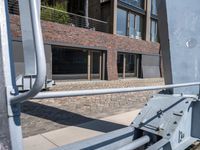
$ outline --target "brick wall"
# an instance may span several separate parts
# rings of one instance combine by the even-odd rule
[[[107,50],[107,62],[108,80],[117,80],[118,78],[117,67],[117,53],[118,51],[123,52],[127,52],[143,54],[158,55],[159,53],[159,44],[150,42],[147,42],[142,40],[130,39],[131,38],[121,36],[104,33],[81,28],[74,27],[55,23],[44,21],[42,21],[42,27],[44,39],[45,42],[50,43],[65,43],[65,45],[69,44],[70,45],[76,45],[86,47],[92,47],[98,49]],[[20,29],[19,16],[11,15],[10,17],[11,23],[11,27],[13,38],[14,39],[22,38],[21,37],[21,33]]]

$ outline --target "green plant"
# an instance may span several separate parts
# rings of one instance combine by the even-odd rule
[[[42,7],[41,12],[41,19],[48,21],[51,21],[63,24],[67,24],[69,21],[69,16],[66,11],[66,5],[64,5],[61,3],[55,3],[55,5],[53,6],[49,6],[46,2],[46,6],[44,7]]]

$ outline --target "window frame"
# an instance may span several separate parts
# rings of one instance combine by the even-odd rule
[[[129,3],[124,1],[125,0],[118,0],[118,4],[122,5],[126,7],[127,7],[131,8],[136,10],[134,11],[140,11],[145,13],[144,9],[145,11],[145,0],[143,0],[143,7],[138,7],[137,5],[133,5]]]
[[[117,17],[116,30],[117,35],[126,36],[127,36],[128,32],[127,28],[128,30],[128,23],[129,17],[127,16],[129,16],[127,11],[122,8],[119,8],[118,6],[117,11]],[[125,29],[126,27],[125,35],[119,34],[118,33],[118,10],[122,10],[126,12],[126,22]]]
[[[153,42],[159,42],[159,38],[158,29],[158,20],[157,20],[153,18],[151,18],[151,22],[150,27],[151,25],[150,36],[150,41]],[[156,28],[157,29],[153,29],[157,32],[156,36],[157,37],[151,38],[153,37],[152,34],[153,25],[152,27],[153,23],[154,22],[155,22]],[[155,28],[155,27],[154,26],[154,28]],[[155,39],[156,38],[156,41]]]
[[[144,14],[139,13],[131,10],[132,9],[127,9],[123,7],[119,6],[118,5],[117,10],[119,9],[125,11],[126,11],[127,16],[126,19],[126,35],[123,35],[117,33],[119,32],[115,32],[119,35],[124,36],[130,37],[131,38],[144,40],[145,24]],[[140,21],[139,23],[141,27],[141,36],[138,36],[137,38],[136,33],[136,23],[137,25],[136,18],[138,16],[140,17]],[[130,19],[130,15],[133,15],[134,17],[134,33],[135,31],[133,38],[132,35],[130,33],[130,26],[131,24]],[[116,30],[118,31],[118,27],[117,25]],[[141,25],[141,21],[142,19],[142,23]],[[118,13],[116,14],[118,15]],[[116,17],[118,18],[118,16]]]

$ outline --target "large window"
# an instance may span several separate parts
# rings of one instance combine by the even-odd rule
[[[119,0],[122,2],[132,6],[144,9],[144,0]]]
[[[72,50],[62,47],[53,47],[52,53],[53,57],[53,74],[87,74],[87,65],[88,57],[87,59],[88,54],[87,51],[77,50]]]
[[[122,35],[126,35],[127,33],[127,12],[121,9],[118,9],[117,14],[117,34]]]
[[[106,58],[106,53],[103,51],[87,50],[75,49],[66,47],[58,46],[52,46],[52,66],[53,78],[56,79],[62,80],[63,79],[86,79],[90,80],[95,79],[99,79],[104,80],[105,78],[105,74],[106,68],[105,70]]]
[[[131,37],[131,38],[142,39],[143,35],[143,28],[144,28],[143,24],[144,24],[143,20],[143,16],[141,15],[139,15],[135,13],[126,11],[118,8],[117,26],[117,34],[121,35],[125,35]],[[127,18],[128,16],[128,20]]]
[[[118,69],[118,76],[121,77],[125,78],[128,77],[136,77],[137,75],[137,65],[138,65],[137,63],[138,55],[134,54],[126,53],[118,53],[117,63]]]
[[[158,42],[158,28],[157,21],[153,19],[151,21],[151,41],[154,42]]]
[[[152,0],[151,12],[153,15],[157,15],[158,11],[157,6],[157,0]]]

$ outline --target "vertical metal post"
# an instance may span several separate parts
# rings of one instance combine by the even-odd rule
[[[22,150],[22,135],[20,121],[20,110],[19,105],[10,105],[10,101],[11,97],[10,94],[12,90],[13,93],[17,93],[16,86],[15,75],[14,66],[13,68],[14,61],[12,55],[12,50],[10,26],[9,22],[10,22],[9,18],[8,7],[8,1],[6,0],[1,0],[0,3],[0,83],[1,81],[0,88],[0,118],[2,119],[0,123],[0,139],[4,140],[0,142],[0,148],[3,149],[9,149]]]
[[[24,54],[25,68],[25,74],[28,75],[35,75],[37,74],[36,67],[35,47],[34,40],[33,30],[32,25],[33,23],[31,17],[30,4],[30,0],[19,0],[20,18],[21,27],[22,33],[22,38]],[[38,10],[39,17],[40,15],[40,7],[41,3],[40,0],[37,0]]]
[[[159,26],[160,32],[160,39],[161,47],[163,58],[164,71],[165,83],[168,84],[174,84],[186,82],[193,82],[200,81],[200,58],[199,60],[200,52],[199,50],[200,46],[199,42],[200,40],[200,30],[199,26],[200,22],[200,8],[198,4],[200,0],[175,0],[177,1],[171,0],[161,0],[163,1],[158,1],[159,5],[158,18],[159,16]],[[189,87],[174,89],[172,93],[178,94],[182,93],[187,94],[199,94],[200,89],[198,85],[193,87]],[[186,9],[188,11],[182,11]]]
[[[89,18],[88,20],[89,14],[89,1],[87,0],[85,0],[85,14],[86,18],[85,16],[86,27],[89,28]]]
[[[7,105],[6,89],[4,73],[3,66],[2,44],[1,37],[0,38],[0,149],[11,149],[11,142],[9,128],[8,116]],[[2,37],[1,30],[0,32],[0,33]],[[0,8],[1,6],[1,1],[0,3]],[[0,19],[0,24],[1,22],[1,17]],[[0,13],[2,12],[0,9]],[[0,16],[2,17],[1,13]]]

